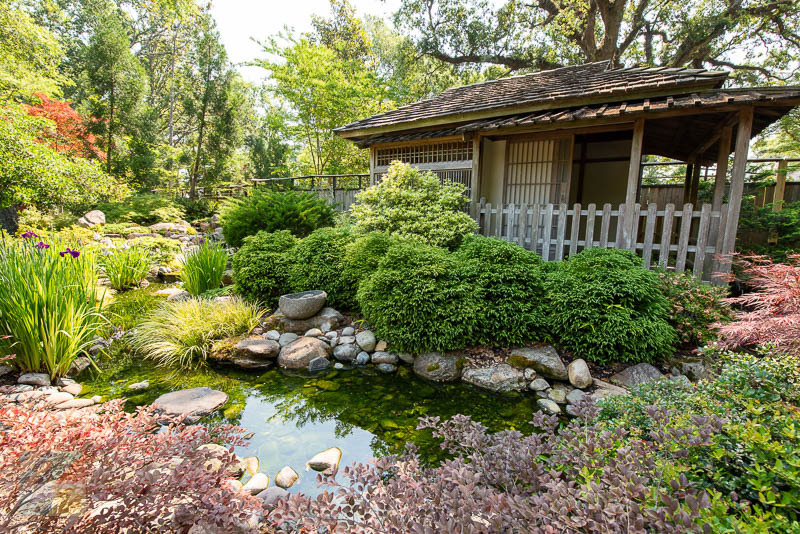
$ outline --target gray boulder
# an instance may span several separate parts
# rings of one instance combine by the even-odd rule
[[[281,367],[291,369],[302,369],[307,368],[310,362],[317,357],[326,357],[330,354],[331,348],[325,343],[317,338],[309,337],[303,337],[283,347],[278,358],[278,363]]]
[[[592,384],[592,378],[587,363],[582,359],[577,359],[569,364],[567,368],[570,383],[577,388],[584,389]]]
[[[537,405],[540,409],[546,413],[553,415],[559,414],[561,413],[561,409],[559,405],[553,401],[549,399],[537,399]]]
[[[458,354],[447,354],[440,352],[429,352],[420,355],[415,361],[413,368],[415,373],[420,376],[427,379],[439,382],[444,382],[457,380],[461,376],[464,359],[462,355]]]
[[[349,362],[354,361],[361,350],[357,345],[353,344],[338,344],[333,350],[333,354],[334,358],[340,361]]]
[[[278,342],[271,340],[265,339],[259,336],[253,336],[241,340],[234,347],[239,356],[244,358],[258,360],[269,359],[273,359],[277,357],[281,348]]]
[[[552,387],[548,393],[548,398],[553,401],[559,404],[565,404],[567,401],[567,396],[571,389],[571,388],[565,385],[560,383],[555,383]]]
[[[611,382],[630,388],[653,380],[657,380],[663,377],[663,374],[655,367],[647,363],[640,363],[627,368],[620,372],[615,374],[610,378]]]
[[[674,375],[682,375],[687,377],[690,381],[694,382],[709,377],[711,373],[703,360],[699,358],[684,358],[675,361],[669,371]]]
[[[373,352],[375,349],[377,344],[377,340],[374,334],[370,330],[366,330],[361,332],[356,335],[356,342],[363,351],[369,352]]]
[[[262,501],[263,505],[270,508],[274,507],[280,500],[287,498],[291,494],[286,490],[278,486],[274,486],[264,490],[256,495],[257,498]]]
[[[362,351],[357,355],[355,360],[354,363],[361,366],[368,364],[370,361],[370,357],[369,353]]]
[[[166,417],[175,417],[185,414],[189,414],[185,420],[190,423],[195,422],[201,418],[214,412],[227,402],[228,396],[223,392],[206,387],[197,387],[164,394],[157,398],[153,404],[156,411]]]
[[[351,336],[355,335],[355,329],[352,327],[344,327],[342,331],[342,336]]]
[[[20,375],[17,381],[18,384],[28,385],[35,386],[51,386],[51,381],[49,375],[45,373],[25,373]]]
[[[522,391],[526,388],[526,383],[523,372],[507,364],[504,363],[484,368],[469,368],[464,370],[462,376],[462,380],[475,386],[497,392],[504,393],[515,391]]]
[[[413,365],[414,361],[415,361],[415,357],[413,354],[409,353],[398,353],[398,356],[400,360],[407,364],[412,365]]]
[[[583,397],[588,394],[580,389],[574,389],[566,395],[566,399],[567,403],[571,404],[575,404],[580,401]]]
[[[91,363],[90,359],[85,356],[80,356],[74,359],[67,372],[67,376],[77,376],[90,367]]]
[[[549,389],[550,385],[545,379],[541,378],[535,378],[529,385],[529,389],[532,391],[544,391]]]
[[[531,368],[544,377],[559,380],[565,381],[569,379],[568,373],[566,367],[555,349],[550,345],[541,345],[537,346],[521,348],[512,350],[509,359],[510,363],[518,367],[525,368]]]
[[[234,284],[234,272],[232,269],[228,269],[223,272],[222,282],[222,286],[225,287],[229,286]]]
[[[102,211],[98,210],[91,210],[83,215],[82,219],[83,219],[87,222],[89,227],[106,224],[106,219],[105,215]]]
[[[386,373],[390,373],[394,372],[398,369],[395,365],[387,363],[380,363],[377,365],[377,369],[382,372]]]
[[[281,348],[297,340],[300,337],[294,333],[285,333],[280,335],[278,341]]]
[[[279,341],[281,334],[276,330],[270,330],[263,334],[263,338],[275,341]]]
[[[324,357],[320,356],[310,361],[307,369],[311,372],[316,372],[321,371],[327,369],[331,366],[331,361]]]
[[[282,295],[279,300],[279,306],[282,313],[289,319],[306,319],[313,316],[322,309],[327,298],[327,293],[319,290],[310,290],[292,294]]]
[[[282,313],[277,313],[274,317],[280,321],[282,330],[286,332],[292,332],[301,334],[313,328],[318,328],[325,332],[337,329],[345,320],[341,313],[330,307],[326,307],[321,310],[315,315],[309,318],[303,319],[292,319],[286,316]]]
[[[396,365],[398,361],[398,357],[397,354],[388,352],[376,352],[372,354],[371,361],[375,364],[387,363],[392,365]]]

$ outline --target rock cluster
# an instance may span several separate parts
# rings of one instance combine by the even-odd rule
[[[30,400],[43,401],[49,409],[60,410],[85,408],[102,402],[102,398],[98,396],[93,396],[89,398],[79,398],[83,388],[80,384],[69,378],[59,378],[54,381],[50,380],[49,375],[42,373],[25,373],[18,376],[17,385],[0,387],[0,394],[7,402],[21,402]]]

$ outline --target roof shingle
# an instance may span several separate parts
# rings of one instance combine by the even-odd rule
[[[562,107],[572,101],[588,97],[600,97],[604,100],[613,101],[625,95],[645,96],[649,93],[657,93],[669,88],[695,87],[702,88],[721,87],[728,76],[728,72],[681,68],[630,68],[608,69],[608,61],[603,61],[582,65],[562,68],[452,88],[430,99],[420,101],[339,127],[335,131],[342,133],[388,126],[413,127],[413,123],[423,120],[477,112],[542,105],[542,109]]]

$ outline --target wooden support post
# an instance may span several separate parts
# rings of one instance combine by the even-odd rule
[[[634,206],[636,202],[639,184],[644,128],[644,119],[637,119],[634,125],[633,136],[632,141],[626,195],[625,210],[623,224],[622,248],[630,249],[634,248],[636,236],[633,235],[635,224]]]
[[[478,217],[477,209],[478,209],[480,182],[481,142],[480,136],[476,135],[472,141],[473,145],[472,158],[472,172],[470,186],[470,212],[473,218]]]
[[[725,126],[720,137],[718,154],[716,166],[716,172],[714,189],[712,201],[712,211],[719,211],[723,202],[728,164],[728,159],[730,152],[730,147],[732,136],[732,126]]]
[[[785,192],[787,173],[788,171],[786,158],[778,162],[778,169],[776,175],[776,184],[773,197],[773,212],[778,212],[782,210]]]
[[[731,184],[729,198],[728,216],[726,222],[724,243],[721,253],[725,256],[732,254],[734,250],[742,199],[747,161],[754,113],[753,107],[740,110],[737,130],[734,162],[731,177]],[[720,270],[725,273],[729,272],[731,267],[730,258],[724,256],[720,264]]]
[[[685,174],[683,204],[689,203],[690,199],[691,184],[693,173],[694,167],[694,163],[688,160]]]
[[[699,187],[699,183],[701,171],[701,166],[698,160],[694,163],[690,187],[689,198],[689,202],[693,204],[693,205],[697,205],[697,200]]]

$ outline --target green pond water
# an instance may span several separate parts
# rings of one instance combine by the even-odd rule
[[[496,396],[464,384],[433,384],[416,377],[409,367],[400,367],[396,374],[382,374],[372,367],[333,370],[318,375],[274,369],[263,372],[246,372],[231,368],[172,369],[160,367],[129,352],[122,341],[117,341],[107,356],[98,358],[99,371],[88,373],[80,378],[88,395],[100,394],[106,399],[125,398],[129,408],[150,403],[161,394],[185,388],[205,386],[227,392],[229,400],[220,413],[208,419],[206,423],[226,422],[238,425],[253,433],[248,445],[237,448],[239,456],[257,456],[260,461],[260,471],[273,478],[284,465],[292,466],[301,476],[291,491],[318,492],[315,471],[305,471],[305,463],[316,453],[333,446],[342,449],[342,466],[387,454],[401,452],[407,441],[420,446],[420,453],[427,462],[435,462],[443,458],[439,442],[433,439],[430,432],[415,430],[420,416],[436,416],[444,419],[459,413],[469,415],[494,431],[513,428],[528,433],[534,429],[528,424],[535,409],[535,399],[526,395]],[[135,316],[147,312],[157,301],[145,291],[120,296],[111,309],[113,322],[132,324]],[[134,393],[127,389],[128,385],[143,380],[151,382],[148,390]]]

